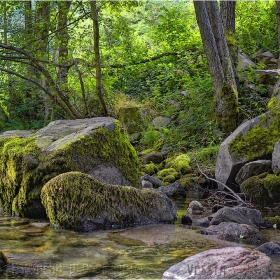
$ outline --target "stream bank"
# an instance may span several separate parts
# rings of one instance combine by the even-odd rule
[[[0,279],[31,279],[35,278],[44,279],[58,278],[93,279],[160,279],[164,271],[176,263],[192,255],[209,249],[233,246],[242,246],[254,248],[259,245],[240,243],[236,243],[220,240],[212,236],[202,235],[197,227],[190,228],[181,226],[180,221],[181,216],[186,213],[189,202],[194,199],[198,199],[196,195],[192,195],[185,200],[175,201],[178,208],[178,218],[175,224],[166,224],[150,225],[132,228],[111,230],[101,230],[85,233],[63,230],[52,229],[47,221],[37,221],[20,218],[14,218],[2,215],[0,219],[0,247],[7,262],[5,269],[0,272]],[[280,243],[279,230],[262,230],[265,241],[272,240]],[[278,277],[280,276],[280,257],[276,255],[272,257],[274,268]],[[211,210],[206,208],[208,212]]]

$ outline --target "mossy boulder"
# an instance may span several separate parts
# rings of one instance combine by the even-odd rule
[[[194,174],[187,174],[183,176],[178,180],[177,180],[184,188],[187,192],[188,191],[197,187],[198,185],[198,177],[193,175]]]
[[[145,165],[144,169],[145,173],[150,174],[148,175],[153,175],[157,173],[159,170],[157,165],[152,162],[150,163]]]
[[[152,118],[148,109],[143,108],[135,106],[130,106],[132,107],[124,107],[120,108],[118,114],[118,118],[121,123],[125,128],[128,134],[132,134],[142,132],[145,130]]]
[[[34,133],[30,131],[11,131],[0,134],[0,205],[6,211],[14,211],[25,217],[34,217],[47,216],[41,203],[40,196],[41,190],[44,184],[52,178],[62,173],[70,171],[80,171],[91,175],[107,183],[122,185],[131,185],[136,187],[140,186],[139,181],[139,161],[136,153],[129,141],[127,134],[122,130],[118,121],[108,117],[104,118],[98,118],[75,120],[61,120],[52,122],[47,126]]]
[[[254,203],[263,204],[269,204],[275,202],[279,202],[280,200],[280,177],[273,174],[272,174],[265,173],[258,176],[254,176],[248,179],[242,183],[240,187],[242,192],[243,192],[248,196],[251,198]]]
[[[246,164],[240,169],[236,176],[235,181],[240,185],[246,180],[251,177],[259,175],[265,172],[272,173],[271,164],[272,164],[271,160],[259,160],[257,161],[253,161]]]
[[[265,217],[264,220],[268,222],[269,222],[270,225],[276,227],[274,228],[280,229],[280,216],[276,215],[278,216],[270,217]]]
[[[192,170],[191,166],[190,165],[191,160],[189,156],[186,154],[179,154],[181,155],[176,155],[165,160],[165,161],[160,165],[166,169],[167,168],[173,168],[178,172],[183,175],[191,172]]]
[[[157,173],[157,177],[161,180],[162,180],[163,185],[167,185],[174,182],[181,177],[180,176],[179,172],[176,169],[172,168],[167,168],[162,170]]]
[[[173,223],[176,216],[176,208],[170,199],[163,195],[157,193],[153,190],[146,189],[140,190],[136,188],[128,186],[119,186],[107,184],[99,181],[89,175],[79,172],[69,172],[57,176],[45,184],[41,193],[42,202],[45,207],[51,223],[55,226],[84,231],[88,231],[100,228],[125,227],[135,225],[159,223]]]
[[[215,176],[218,181],[227,185],[238,192],[240,187],[236,187],[237,185],[235,181],[236,176],[242,166],[249,162],[261,159],[271,159],[274,146],[280,137],[280,108],[277,103],[275,106],[270,106],[270,111],[242,124],[228,137],[224,141],[220,146],[215,169]]]

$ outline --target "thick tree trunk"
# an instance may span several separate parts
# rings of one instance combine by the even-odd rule
[[[100,55],[99,38],[100,38],[99,31],[98,11],[97,10],[96,1],[90,1],[91,11],[93,22],[94,42],[95,63],[96,73],[96,92],[102,107],[103,113],[104,115],[108,115],[108,110],[105,101],[103,91],[102,80],[101,59]]]
[[[216,105],[215,111],[218,125],[222,131],[228,134],[236,128],[238,115],[237,112],[237,104],[238,96],[234,72],[227,44],[219,11],[217,2],[213,1],[205,3],[205,1],[194,1],[194,6],[204,48],[210,71],[215,93]]]
[[[275,0],[276,10],[276,16],[278,31],[278,48],[280,54],[280,2],[279,0]],[[279,54],[278,63],[278,68],[280,68],[280,56]]]

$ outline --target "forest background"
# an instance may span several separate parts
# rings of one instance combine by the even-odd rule
[[[132,106],[146,108],[155,116],[169,117],[171,121],[168,127],[157,130],[150,125],[147,126],[137,147],[141,150],[149,148],[156,149],[159,145],[172,147],[173,151],[186,152],[190,150],[200,150],[202,155],[211,155],[215,154],[221,141],[231,132],[219,127],[215,110],[215,91],[202,42],[193,1],[138,1],[14,1],[0,2],[0,89],[0,131],[19,129],[39,129],[53,120],[102,116],[109,115],[117,118],[121,108]],[[279,57],[277,13],[275,1],[235,1],[235,35],[226,37],[228,45],[233,45],[253,59],[258,51],[270,51],[275,57]],[[239,80],[238,97],[236,105],[238,116],[235,126],[264,112],[270,97],[265,86],[259,83],[255,70],[265,68],[262,63],[256,61],[255,65],[237,73]],[[253,87],[247,88],[243,76]]]

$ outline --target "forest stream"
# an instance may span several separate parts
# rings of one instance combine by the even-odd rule
[[[174,264],[196,253],[209,249],[230,246],[245,246],[251,248],[261,245],[256,245],[241,243],[236,243],[220,240],[212,236],[207,236],[200,234],[200,230],[193,225],[193,228],[183,227],[180,223],[182,214],[187,213],[188,202],[198,197],[190,196],[184,201],[177,201],[178,211],[178,219],[175,224],[167,224],[151,225],[125,229],[100,230],[86,233],[82,233],[66,230],[57,230],[50,227],[48,222],[38,221],[32,221],[22,218],[14,218],[3,215],[0,219],[0,247],[8,264],[0,274],[0,279],[29,279],[33,278],[46,279],[68,278],[81,279],[160,279],[164,271]],[[265,242],[273,240],[280,243],[280,236],[277,229],[270,229],[262,232]],[[280,277],[280,256],[273,256],[272,260],[277,276]]]

